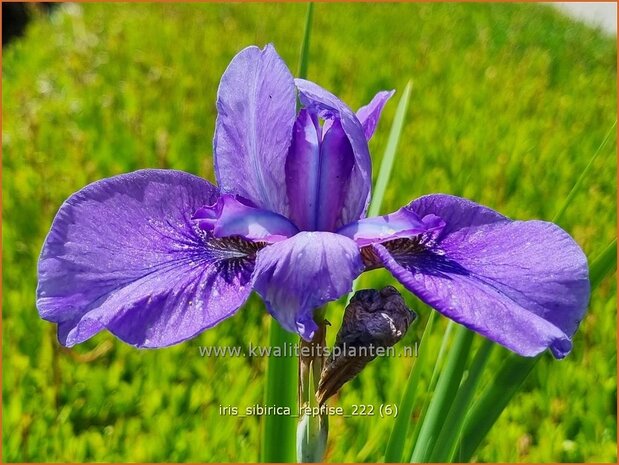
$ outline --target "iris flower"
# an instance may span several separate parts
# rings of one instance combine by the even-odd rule
[[[271,44],[262,49],[251,45],[237,54],[223,74],[218,91],[214,151],[215,171],[218,187],[195,175],[173,170],[142,170],[101,180],[73,194],[59,209],[43,246],[38,268],[37,304],[41,318],[57,323],[60,343],[71,347],[106,329],[125,342],[139,347],[157,348],[185,341],[238,312],[253,290],[261,296],[269,313],[286,329],[310,340],[317,328],[313,315],[316,309],[350,292],[354,279],[367,270],[385,267],[404,287],[445,316],[522,355],[533,356],[548,348],[560,359],[572,349],[571,339],[586,311],[589,294],[588,265],[584,254],[574,240],[557,225],[542,221],[514,221],[493,210],[463,198],[442,194],[424,195],[389,215],[365,218],[370,197],[371,163],[368,147],[383,107],[394,92],[380,92],[356,113],[336,97],[313,82],[294,78]]]

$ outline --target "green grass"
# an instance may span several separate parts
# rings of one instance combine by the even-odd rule
[[[34,304],[37,255],[57,207],[68,195],[96,179],[144,167],[174,167],[213,179],[211,148],[217,83],[231,57],[247,44],[272,42],[293,70],[297,65],[306,7],[300,4],[153,5],[91,4],[61,7],[50,19],[38,18],[22,38],[4,50],[3,67],[3,461],[256,461],[260,455],[261,419],[219,416],[219,405],[246,406],[264,401],[265,358],[200,358],[197,345],[267,345],[269,318],[256,296],[237,315],[190,342],[166,350],[140,351],[103,334],[70,351],[59,350],[52,325],[39,319]],[[385,213],[420,195],[434,191],[462,195],[522,219],[553,217],[616,118],[616,41],[566,19],[547,7],[534,5],[424,4],[319,4],[315,7],[308,75],[357,108],[380,89],[396,88],[400,93],[411,78],[414,84],[393,174],[383,202]],[[614,278],[606,279],[592,297],[590,311],[577,334],[573,353],[561,363],[544,356],[478,451],[478,461],[616,461],[616,287]],[[594,162],[580,194],[575,196],[560,222],[593,258],[616,237],[616,138],[614,134]],[[377,417],[331,417],[327,461],[381,461],[394,419]],[[406,358],[377,359],[333,401],[350,411],[353,404],[398,403],[413,361]],[[377,173],[399,95],[389,104],[370,147]],[[421,317],[402,344],[418,341],[429,311],[407,293],[406,297]],[[363,276],[361,287],[378,287],[394,281],[382,270]],[[447,322],[440,318],[426,350],[437,350]],[[489,373],[497,369],[506,351],[494,350],[489,362]],[[429,373],[421,377],[417,405],[424,405]],[[329,309],[329,319],[338,327],[341,303]]]

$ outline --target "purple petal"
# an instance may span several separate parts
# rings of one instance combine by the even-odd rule
[[[326,121],[322,131],[326,134],[331,131],[330,127],[337,121],[341,124],[341,128],[347,137],[354,157],[354,161],[348,182],[343,189],[341,200],[336,200],[333,196],[332,201],[343,206],[338,213],[334,228],[338,228],[349,223],[357,220],[364,215],[369,202],[371,185],[371,162],[366,138],[361,124],[353,112],[335,96],[314,83],[300,79],[295,79],[295,83],[299,91],[299,98],[304,107],[311,113],[315,113]]]
[[[319,186],[317,197],[318,211],[316,229],[322,231],[333,231],[341,224],[341,215],[346,209],[346,198],[351,181],[351,176],[355,161],[350,142],[343,130],[340,120],[335,119],[323,138],[320,149]]]
[[[363,128],[366,139],[369,141],[373,135],[378,124],[379,119],[385,104],[394,95],[395,90],[390,91],[381,91],[377,93],[369,104],[359,109],[356,114]]]
[[[239,236],[250,241],[257,241],[276,242],[292,236],[298,232],[297,228],[284,216],[265,210],[249,206],[234,196],[225,193],[217,199],[212,205],[199,208],[192,217],[200,228],[218,238],[233,236]]]
[[[342,212],[355,160],[349,140],[344,132],[339,119],[328,120],[331,124],[321,130],[318,125],[317,116],[304,109],[299,113],[293,132],[293,139],[286,163],[287,189],[290,205],[290,218],[301,230],[310,230],[331,231],[335,229]],[[321,131],[325,136],[320,140]]]
[[[383,242],[399,238],[403,238],[415,236],[426,233],[438,234],[446,224],[441,218],[431,214],[421,217],[407,207],[403,207],[396,212],[386,215],[369,218],[365,218],[353,223],[347,225],[337,231],[338,234],[341,234],[355,240],[360,247]]]
[[[364,270],[358,248],[353,241],[343,236],[326,232],[301,232],[294,237],[267,247],[259,251],[254,274],[253,287],[262,297],[269,311],[285,329],[298,333],[307,340],[311,339],[316,328],[312,311],[328,302],[337,299],[351,290],[353,280]]]
[[[290,209],[289,218],[302,230],[310,231],[316,229],[318,210],[318,199],[320,164],[320,130],[317,119],[306,110],[302,108],[294,125],[292,141],[286,163],[286,180]]]
[[[223,192],[239,195],[252,201],[259,207],[286,215],[288,210],[285,179],[285,162],[296,113],[295,87],[291,73],[270,44],[262,50],[254,46],[245,48],[235,56],[222,76],[218,91],[217,104],[218,113],[214,141],[215,169],[218,183]]]
[[[37,306],[42,318],[58,323],[59,339],[64,345],[72,346],[89,338],[102,329],[107,329],[126,342],[141,347],[161,347],[177,343],[192,337],[232,315],[246,300],[251,290],[250,282],[257,246],[239,239],[215,239],[201,232],[191,219],[191,214],[202,205],[213,203],[218,195],[217,189],[205,180],[186,173],[169,170],[144,170],[107,179],[91,184],[70,197],[60,208],[44,244],[39,263],[38,273]]]
[[[586,311],[589,295],[588,267],[585,255],[573,239],[555,224],[541,221],[513,221],[490,209],[461,198],[439,194],[422,197],[411,204],[411,209],[420,216],[434,214],[443,219],[446,224],[433,246],[425,245],[419,240],[402,239],[374,246],[385,266],[401,282],[424,301],[448,317],[523,356],[535,356],[549,347],[556,358],[564,358],[572,348],[571,339]]]

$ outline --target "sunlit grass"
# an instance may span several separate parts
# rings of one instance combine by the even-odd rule
[[[258,358],[200,358],[197,345],[267,345],[269,318],[256,297],[234,317],[189,343],[165,350],[139,351],[103,334],[69,352],[58,350],[51,324],[39,320],[34,304],[37,256],[56,209],[68,195],[93,180],[143,167],[163,167],[187,170],[213,180],[211,147],[217,83],[230,58],[245,45],[272,42],[293,70],[297,65],[306,7],[300,4],[242,5],[90,5],[61,7],[50,21],[42,18],[33,23],[25,39],[10,45],[3,56],[3,461],[256,461],[259,455],[260,418],[219,417],[219,405],[247,406],[263,402],[266,360]],[[563,18],[549,8],[532,5],[385,4],[341,5],[319,3],[315,7],[308,77],[327,87],[357,109],[378,90],[396,88],[400,94],[410,79],[413,89],[391,181],[386,190],[382,210],[388,213],[424,193],[442,192],[465,196],[517,218],[552,218],[616,119],[616,48],[613,40]],[[616,286],[610,278],[597,289],[571,355],[560,363],[544,357],[482,446],[476,458],[487,461],[616,461]],[[614,134],[592,165],[583,190],[573,198],[560,223],[581,244],[590,258],[599,255],[616,234],[616,138]],[[331,417],[329,461],[382,460],[394,419],[377,417]],[[376,360],[334,400],[350,412],[353,404],[398,403],[413,361],[404,357]],[[371,146],[377,173],[399,95],[388,105]],[[409,294],[406,298],[421,316],[401,345],[418,342],[429,312]],[[361,287],[379,287],[395,281],[381,269],[363,277]],[[438,350],[446,321],[440,318],[426,350]],[[75,358],[109,341],[110,349],[90,362]],[[418,405],[422,405],[431,372],[420,377]],[[488,365],[497,368],[505,352],[496,350]],[[328,312],[336,330],[339,309]]]

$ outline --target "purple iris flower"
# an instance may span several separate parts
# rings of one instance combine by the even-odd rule
[[[286,329],[309,339],[316,330],[313,310],[350,292],[353,280],[365,270],[384,267],[412,293],[447,317],[524,356],[533,356],[548,348],[560,359],[572,349],[571,339],[585,313],[589,296],[588,265],[582,250],[568,234],[554,224],[541,221],[515,221],[472,201],[445,194],[426,195],[388,215],[364,218],[370,197],[371,164],[368,146],[383,107],[394,92],[379,92],[369,104],[355,113],[330,92],[307,80],[295,79],[271,45],[261,49],[251,46],[238,53],[222,76],[217,98],[218,115],[214,140],[215,171],[219,188],[194,175],[174,170],[143,170],[98,181],[73,194],[60,208],[44,243],[38,269],[37,305],[42,318],[57,323],[60,343],[72,347],[105,328],[130,345],[151,348],[169,346],[193,337],[236,313],[254,290],[262,297],[270,314]]]

